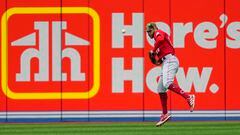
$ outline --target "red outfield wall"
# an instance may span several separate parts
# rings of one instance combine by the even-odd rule
[[[158,119],[161,112],[160,100],[156,93],[157,79],[161,67],[156,67],[151,64],[148,58],[148,51],[153,47],[153,41],[147,38],[144,28],[147,22],[156,22],[159,27],[171,35],[177,55],[180,60],[180,67],[175,80],[185,91],[196,95],[196,112],[190,113],[186,102],[179,96],[174,93],[168,92],[169,98],[168,106],[175,119],[211,119],[215,120],[234,119],[240,119],[240,93],[237,87],[240,65],[238,61],[240,57],[240,16],[237,12],[240,4],[238,0],[227,1],[211,0],[192,1],[164,0],[146,1],[142,0],[122,1],[96,0],[37,0],[33,1],[27,0],[1,0],[0,4],[1,24],[1,58],[1,62],[0,121],[34,121],[38,120],[47,121],[54,121],[75,120],[79,121],[112,120],[149,120]],[[121,33],[122,29],[126,29],[126,33]]]

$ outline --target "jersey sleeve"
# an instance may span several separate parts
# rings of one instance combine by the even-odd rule
[[[160,32],[157,31],[154,38],[155,40],[155,42],[153,52],[157,52],[156,51],[160,46],[162,41],[163,43],[164,39],[164,34]]]

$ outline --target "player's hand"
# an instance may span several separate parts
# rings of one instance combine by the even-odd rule
[[[157,64],[157,66],[162,64],[162,60],[160,58],[155,64],[156,66]]]

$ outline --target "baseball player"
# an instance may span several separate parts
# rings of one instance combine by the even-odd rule
[[[178,85],[174,83],[174,78],[178,70],[179,66],[179,61],[175,54],[175,51],[170,40],[169,35],[162,31],[157,28],[156,24],[151,22],[152,23],[148,23],[146,27],[146,31],[148,35],[150,38],[155,40],[154,47],[149,53],[149,56],[152,63],[156,65],[162,65],[162,69],[160,73],[160,80],[159,78],[157,90],[159,94],[161,102],[162,108],[162,114],[160,118],[160,120],[156,125],[156,126],[160,126],[164,124],[167,120],[169,120],[171,116],[168,112],[167,105],[167,93],[166,93],[168,89],[180,95],[186,100],[190,107],[190,111],[192,112],[194,108],[195,104],[195,97],[194,95],[190,95],[184,92]]]

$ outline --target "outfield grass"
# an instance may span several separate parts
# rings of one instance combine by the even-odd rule
[[[171,121],[160,127],[154,127],[155,123],[151,122],[127,123],[58,123],[36,124],[12,124],[0,123],[0,135],[30,135],[86,135],[125,135],[123,134],[132,135],[189,135],[240,135],[240,122],[182,122],[171,122]]]

